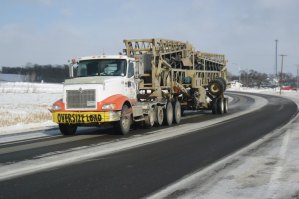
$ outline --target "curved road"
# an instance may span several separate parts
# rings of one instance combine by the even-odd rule
[[[255,94],[268,100],[267,105],[256,111],[193,132],[156,142],[136,147],[108,155],[96,157],[91,159],[59,167],[54,167],[43,171],[0,181],[0,198],[138,198],[147,196],[154,192],[191,173],[205,167],[253,142],[289,121],[297,112],[297,105],[289,100],[280,97]],[[73,150],[79,147],[87,148],[100,143],[113,143],[123,140],[129,140],[133,138],[146,136],[153,129],[135,129],[130,136],[122,137],[115,135],[108,130],[99,132],[93,129],[81,131],[79,136],[62,138],[61,136],[36,139],[13,143],[0,144],[0,171],[2,165],[9,166],[29,159],[33,161],[42,157],[57,154],[63,151]],[[228,93],[232,98],[228,115],[242,111],[255,103],[253,98],[235,93]],[[222,117],[203,112],[193,116],[190,112],[182,124],[199,124],[209,120]],[[153,130],[162,130],[156,128]]]

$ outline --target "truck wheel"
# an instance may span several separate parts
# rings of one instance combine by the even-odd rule
[[[117,130],[123,135],[129,134],[128,133],[130,129],[131,123],[131,112],[129,111],[129,107],[126,105],[125,104],[122,108],[121,112],[121,116],[120,121],[117,122]]]
[[[173,121],[173,107],[171,102],[168,102],[166,106],[166,109],[164,109],[164,121],[166,125],[171,126]]]
[[[157,126],[161,126],[163,123],[164,115],[163,108],[161,106],[157,106],[155,109],[156,116],[156,120],[155,122]]]
[[[224,113],[227,113],[228,111],[228,98],[224,98]]]
[[[174,104],[174,119],[173,119],[176,124],[179,124],[181,120],[181,106],[179,101],[175,101]]]
[[[219,114],[223,114],[224,112],[224,99],[222,98],[218,98],[217,103],[217,113]]]
[[[224,92],[224,86],[221,80],[217,79],[214,79],[210,81],[208,85],[208,89],[211,94],[215,96],[218,96]]]
[[[151,127],[154,125],[155,121],[155,114],[154,110],[150,109],[149,112],[149,113],[146,117],[145,115],[145,119],[144,123],[145,121],[145,126],[150,128]]]
[[[61,133],[64,135],[75,135],[77,129],[77,125],[61,124],[59,124],[59,128]]]

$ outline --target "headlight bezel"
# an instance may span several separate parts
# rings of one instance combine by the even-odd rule
[[[114,110],[116,108],[116,104],[112,103],[108,104],[106,104],[102,105],[102,109],[105,110]]]
[[[52,111],[57,111],[62,110],[62,107],[56,104],[53,104],[52,107]]]

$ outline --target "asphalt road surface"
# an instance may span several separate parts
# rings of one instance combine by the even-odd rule
[[[138,198],[145,197],[159,190],[189,174],[199,170],[205,167],[253,142],[289,121],[297,112],[297,105],[289,100],[275,96],[257,95],[268,100],[268,104],[259,110],[197,131],[157,142],[136,147],[108,155],[102,156],[68,165],[57,167],[26,175],[21,175],[13,178],[0,181],[0,198]],[[100,143],[116,142],[138,136],[144,136],[149,132],[160,129],[154,128],[152,129],[134,129],[130,135],[124,137],[116,135],[109,129],[98,131],[98,129],[85,129],[79,132],[79,135],[72,137],[64,137],[60,136],[26,140],[19,142],[0,144],[0,165],[10,165],[27,160],[37,160],[42,157],[81,147],[87,148]],[[253,98],[235,93],[228,93],[231,98],[229,115],[243,110],[255,102]],[[188,119],[183,120],[182,124],[191,124],[198,123],[219,117],[207,112],[193,113],[187,113]]]

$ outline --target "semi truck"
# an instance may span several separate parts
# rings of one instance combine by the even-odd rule
[[[124,40],[125,47],[122,52],[117,55],[99,55],[82,57],[76,60],[72,60],[70,64],[70,78],[64,81],[63,98],[55,102],[50,110],[54,122],[58,123],[60,131],[63,135],[75,135],[78,126],[97,126],[108,125],[113,127],[122,135],[128,134],[133,123],[149,128],[155,126],[179,124],[185,110],[211,110],[211,114],[225,114],[228,110],[228,101],[224,94],[226,87],[227,69],[225,55],[196,51],[190,43],[166,39],[152,38],[154,39],[138,39]]]

